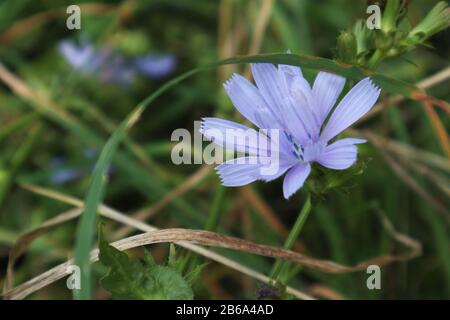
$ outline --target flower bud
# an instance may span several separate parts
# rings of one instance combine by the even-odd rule
[[[439,32],[445,29],[450,26],[450,9],[446,2],[442,1],[435,5],[431,11],[426,15],[424,19],[409,32],[408,36],[408,40],[416,44],[423,42],[425,40],[434,34]]]
[[[337,40],[337,55],[339,60],[346,63],[351,63],[355,61],[357,53],[357,48],[356,39],[353,33],[345,31],[341,32]]]

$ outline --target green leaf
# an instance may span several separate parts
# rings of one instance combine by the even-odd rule
[[[141,289],[140,284],[143,282],[145,270],[143,264],[138,260],[130,260],[126,254],[102,241],[100,247],[99,260],[106,266],[111,268],[106,275],[100,280],[102,287],[111,292],[114,298],[125,299],[145,299],[145,291]]]
[[[357,58],[364,58],[368,53],[374,49],[374,34],[371,30],[366,27],[366,23],[364,19],[360,19],[355,22],[352,30],[356,38],[357,48]]]
[[[110,245],[101,239],[99,247],[100,251],[99,256],[101,262],[106,266],[110,268],[107,274],[100,280],[102,287],[111,292],[113,299],[121,299],[158,300],[165,299],[169,300],[193,299],[193,292],[188,282],[177,269],[167,266],[156,265],[148,252],[145,253],[145,264],[136,259],[131,259],[124,253]]]
[[[446,1],[440,1],[434,6],[430,12],[426,15],[424,19],[415,26],[409,33],[408,37],[413,43],[417,44],[422,42],[434,34],[446,29],[450,26],[450,10]]]
[[[145,299],[150,300],[148,299],[181,300],[193,300],[193,293],[191,287],[183,277],[179,271],[171,267],[158,265],[147,270],[145,274],[145,281],[144,288],[146,292],[146,296]]]

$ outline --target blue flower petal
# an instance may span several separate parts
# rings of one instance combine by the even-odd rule
[[[257,180],[260,180],[268,182],[278,178],[296,163],[288,159],[280,158],[277,163],[277,169],[275,172],[267,173],[264,169],[270,165],[270,158],[265,158],[253,156],[249,156],[247,157],[242,157],[230,160],[223,163],[216,167],[216,170],[219,174],[221,181],[224,186],[240,186],[248,184]]]
[[[313,87],[312,91],[314,96],[315,104],[321,125],[324,124],[323,123],[334,106],[339,96],[342,91],[345,84],[346,80],[345,78],[328,72],[319,72],[316,77]]]
[[[284,179],[283,184],[283,192],[285,199],[289,198],[302,187],[306,179],[310,175],[311,167],[309,163],[299,163],[289,170]]]
[[[347,138],[341,139],[327,146],[322,154],[318,156],[315,160],[320,164],[325,167],[336,170],[343,170],[348,168],[356,162],[357,158],[357,147],[354,145],[357,144],[366,143],[366,139]]]
[[[243,77],[237,74],[234,74],[228,81],[224,83],[224,87],[235,108],[247,119],[260,128],[270,128],[266,125],[274,124],[274,120],[265,102],[258,89],[253,84]],[[271,118],[269,123],[268,118],[269,117]]]
[[[329,120],[321,133],[321,140],[328,141],[340,133],[358,120],[370,110],[378,99],[381,90],[375,86],[369,78],[365,78],[356,84],[345,96],[333,112]]]

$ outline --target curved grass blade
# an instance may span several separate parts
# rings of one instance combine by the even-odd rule
[[[91,279],[89,259],[89,253],[93,245],[96,227],[96,214],[98,206],[103,197],[104,187],[106,180],[106,168],[110,165],[113,156],[118,147],[119,143],[123,140],[127,132],[138,120],[140,116],[149,104],[161,94],[172,86],[202,69],[200,68],[188,72],[168,82],[139,104],[114,132],[104,146],[94,169],[91,180],[85,200],[85,205],[81,220],[77,229],[75,248],[75,258],[76,264],[80,267],[81,275],[80,282],[81,286],[80,290],[74,290],[74,299],[91,299]]]
[[[371,70],[329,59],[313,56],[300,55],[281,53],[263,54],[252,56],[235,57],[220,61],[217,65],[253,63],[263,63],[284,64],[297,66],[308,69],[326,71],[332,72],[353,80],[357,81],[365,77],[370,77],[378,86],[387,91],[394,94],[399,94],[408,98],[414,98],[421,93],[420,89],[406,82],[386,76]]]

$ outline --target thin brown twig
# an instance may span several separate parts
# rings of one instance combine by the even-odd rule
[[[14,265],[16,261],[23,253],[26,249],[35,239],[44,234],[50,229],[60,224],[77,217],[82,213],[82,209],[78,208],[75,208],[62,213],[53,218],[46,221],[36,228],[20,236],[16,241],[10,251],[7,268],[6,277],[4,285],[4,292],[8,291],[12,288],[13,284],[13,271]]]
[[[450,139],[437,113],[434,109],[430,101],[428,100],[421,100],[424,109],[433,125],[433,128],[437,136],[443,150],[448,159],[450,159]]]
[[[409,161],[400,158],[399,160],[406,166],[408,166],[419,174],[426,178],[440,189],[444,193],[450,198],[450,183],[448,179],[443,175],[436,172],[430,168],[422,164],[413,161]]]
[[[343,300],[345,299],[343,295],[328,287],[321,285],[316,284],[311,286],[308,291],[311,295],[322,298],[330,300]]]
[[[450,104],[445,101],[432,96],[427,96],[429,95],[422,97],[417,97],[417,99],[416,100],[420,102],[425,101],[426,101],[432,104],[430,105],[436,106],[440,108],[447,113],[450,114]]]
[[[112,243],[113,246],[122,251],[137,247],[143,246],[156,243],[165,243],[172,242],[185,247],[196,245],[212,246],[241,251],[263,256],[290,261],[296,263],[324,272],[331,273],[341,273],[354,272],[364,270],[369,266],[374,264],[380,266],[400,261],[405,261],[414,258],[421,254],[421,244],[414,240],[391,229],[395,239],[409,247],[411,251],[407,253],[394,256],[390,255],[381,256],[376,258],[361,262],[355,265],[349,266],[338,264],[332,261],[315,259],[306,256],[292,251],[271,246],[258,244],[241,239],[203,230],[177,229],[164,229],[149,232],[126,238]],[[65,263],[59,265],[13,289],[4,294],[5,299],[20,299],[62,278],[68,274],[70,269],[68,267],[74,263],[73,258]],[[98,249],[91,251],[90,262],[98,261]]]
[[[444,171],[450,173],[450,165],[449,161],[445,158],[441,156],[415,147],[411,145],[407,144],[391,139],[385,137],[374,133],[368,130],[359,130],[351,128],[346,131],[353,135],[358,136],[365,137],[372,140],[376,140],[386,150],[399,156],[407,158],[411,160],[417,161]]]

